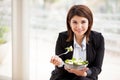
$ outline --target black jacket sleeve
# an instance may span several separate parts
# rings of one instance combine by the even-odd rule
[[[88,68],[90,68],[87,72],[88,75],[86,76],[93,77],[99,76],[97,75],[101,72],[101,68],[103,63],[104,53],[104,48],[105,50],[104,45],[104,38],[102,34],[100,33],[96,35],[91,36],[93,37],[93,41],[92,44],[94,45],[94,49],[96,54],[95,53],[95,58],[92,64],[93,65]]]

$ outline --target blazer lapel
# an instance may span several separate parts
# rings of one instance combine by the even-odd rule
[[[87,60],[90,64],[94,59],[94,55],[95,56],[93,48],[92,41],[90,39],[89,43],[86,44],[86,50]]]
[[[90,53],[90,48],[89,44],[85,44],[87,45],[86,48],[86,56],[87,54],[86,58],[87,56],[87,61],[90,61],[90,55],[89,51]]]

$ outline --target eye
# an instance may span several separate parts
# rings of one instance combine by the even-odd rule
[[[77,21],[72,21],[72,23],[77,24]]]
[[[81,21],[82,24],[86,23],[86,21],[82,20],[84,21]]]

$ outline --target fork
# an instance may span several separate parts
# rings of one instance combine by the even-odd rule
[[[66,52],[58,55],[59,56],[61,56],[66,54],[70,51],[67,50]]]
[[[68,50],[66,52],[58,55],[59,56],[61,56],[68,53],[69,52],[73,51],[73,49],[71,45],[70,47],[65,48]]]

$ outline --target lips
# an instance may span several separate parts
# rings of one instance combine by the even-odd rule
[[[78,29],[74,30],[78,33],[81,33],[83,30]]]

